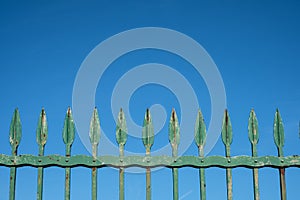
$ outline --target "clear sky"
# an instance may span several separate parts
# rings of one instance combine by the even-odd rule
[[[285,126],[285,155],[300,155],[299,127],[300,113],[300,89],[299,85],[300,63],[300,1],[177,1],[163,0],[159,1],[64,1],[0,1],[0,154],[11,154],[9,142],[9,127],[13,111],[17,106],[20,112],[23,132],[18,154],[37,154],[36,133],[37,120],[43,106],[47,112],[49,135],[44,154],[65,154],[65,148],[62,138],[63,120],[68,106],[74,105],[74,84],[79,71],[90,52],[102,42],[119,33],[132,29],[146,27],[159,27],[176,31],[202,45],[214,62],[221,76],[226,92],[226,106],[229,111],[233,128],[232,155],[251,155],[251,146],[248,140],[247,126],[250,109],[254,108],[259,122],[260,140],[258,146],[258,155],[277,155],[276,147],[273,141],[273,121],[276,108],[279,108]],[[138,126],[142,125],[146,108],[151,107],[156,135],[152,149],[158,152],[166,146],[167,154],[171,154],[167,134],[167,129],[172,107],[176,109],[179,118],[193,130],[197,109],[187,113],[185,119],[181,118],[190,97],[176,77],[180,73],[191,85],[208,126],[212,119],[212,104],[211,92],[221,93],[215,90],[210,91],[204,78],[187,59],[161,49],[148,48],[129,52],[116,58],[106,69],[96,87],[95,95],[88,93],[83,98],[89,99],[89,94],[94,99],[95,105],[88,104],[88,100],[80,100],[81,105],[86,105],[90,108],[97,106],[99,113],[102,130],[101,140],[105,136],[116,147],[114,115],[119,104],[128,108],[131,118]],[[44,180],[44,200],[64,199],[64,169],[52,167],[45,169]],[[28,167],[18,169],[16,199],[21,200],[30,200],[36,198],[37,169]],[[98,172],[98,199],[118,199],[118,170],[102,167]],[[199,199],[199,189],[198,170],[191,168],[179,169],[179,196],[184,200]],[[91,174],[89,169],[80,168],[72,169],[71,188],[71,200],[90,199]],[[278,170],[266,168],[259,171],[261,200],[280,200]],[[160,169],[152,173],[152,195],[154,200],[172,199],[172,175],[170,169]],[[233,170],[233,199],[253,199],[252,174],[250,169],[238,168]],[[207,190],[207,199],[226,199],[225,170],[214,168],[206,170]],[[125,199],[134,200],[145,199],[145,173],[138,173],[135,169],[125,174]],[[299,196],[300,169],[290,168],[286,172],[288,199],[296,200]],[[125,149],[130,153],[145,153],[140,132],[132,126]],[[151,40],[152,34],[147,34],[129,40],[125,40],[97,57],[98,64],[127,45],[134,44],[142,38]],[[89,154],[89,146],[83,143],[79,136],[83,138],[88,134],[88,128],[80,132],[77,131],[71,154]],[[0,167],[0,200],[8,199],[9,183],[9,168]],[[151,76],[143,70],[139,75],[127,76],[131,70],[149,63],[158,63],[169,67],[158,66]],[[163,86],[156,81],[138,85],[137,90],[127,91],[129,85],[137,80],[149,79],[163,77],[171,82]],[[225,155],[224,146],[220,137],[208,155]],[[198,155],[196,144],[191,142],[182,153],[186,155]],[[125,80],[125,94],[130,94],[127,100],[121,91],[114,93],[115,85],[121,80]],[[178,45],[177,50],[190,55],[195,52],[186,52],[181,39],[171,45]],[[185,141],[193,136],[193,132],[183,130],[180,140]],[[99,149],[99,155],[110,154],[102,142]],[[93,79],[85,79],[84,84],[89,85]],[[170,74],[162,69],[173,69]],[[211,134],[219,135],[220,131],[215,131]],[[178,88],[181,93],[177,93],[173,87]],[[217,130],[221,128],[221,123],[217,124]]]

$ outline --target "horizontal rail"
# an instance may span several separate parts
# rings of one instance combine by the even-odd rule
[[[108,166],[118,168],[138,167],[147,168],[153,168],[162,166],[170,168],[192,167],[197,168],[207,168],[211,167],[230,168],[240,167],[251,168],[257,168],[268,167],[277,168],[300,167],[300,156],[297,155],[284,157],[270,156],[253,157],[249,156],[236,156],[232,157],[214,156],[203,157],[189,156],[182,156],[175,159],[174,157],[166,156],[126,156],[122,158],[118,156],[100,156],[95,159],[91,156],[83,155],[76,155],[69,157],[58,155],[39,156],[29,155],[24,155],[12,156],[0,154],[0,166],[15,167],[29,166],[36,167],[49,167],[53,166],[66,167],[70,167],[85,166],[90,168],[95,167],[99,168]]]

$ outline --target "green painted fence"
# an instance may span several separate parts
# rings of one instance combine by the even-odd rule
[[[22,131],[19,110],[15,109],[12,119],[9,132],[12,155],[6,155],[0,154],[0,166],[10,167],[10,173],[9,200],[15,200],[16,171],[18,167],[27,166],[35,167],[38,171],[37,184],[37,200],[43,199],[43,171],[45,167],[57,166],[65,169],[65,199],[70,200],[71,168],[83,166],[91,169],[92,183],[91,191],[93,200],[97,200],[97,169],[104,167],[113,167],[119,169],[119,199],[124,200],[124,169],[133,166],[146,168],[146,199],[151,200],[151,169],[157,167],[167,167],[172,169],[173,183],[173,199],[178,200],[178,168],[185,167],[193,167],[199,169],[200,200],[206,199],[205,169],[211,167],[217,167],[226,169],[227,191],[227,200],[233,199],[232,182],[232,168],[240,167],[249,168],[253,171],[253,184],[254,200],[260,199],[259,188],[259,179],[258,172],[259,168],[268,167],[277,168],[279,173],[281,200],[287,200],[285,177],[285,168],[292,167],[300,167],[300,157],[295,155],[284,157],[283,153],[284,137],[284,130],[282,120],[279,111],[276,110],[273,129],[274,135],[274,141],[278,151],[278,156],[258,156],[256,148],[259,139],[258,124],[256,116],[253,110],[250,113],[248,127],[248,134],[252,149],[252,156],[237,156],[231,157],[230,152],[230,148],[233,138],[231,121],[227,110],[225,110],[221,133],[223,142],[225,146],[225,156],[212,156],[204,157],[204,149],[206,138],[206,126],[201,112],[199,109],[195,124],[195,142],[199,150],[199,156],[178,156],[178,146],[180,142],[180,129],[177,116],[174,108],[172,111],[169,126],[169,141],[172,148],[172,156],[150,156],[151,148],[154,142],[154,131],[150,111],[147,109],[144,120],[142,132],[142,141],[146,149],[145,156],[124,156],[124,148],[127,138],[127,130],[125,117],[121,108],[118,116],[116,130],[116,139],[119,146],[119,156],[98,156],[97,151],[100,138],[100,121],[96,107],[91,118],[89,135],[92,148],[92,155],[75,155],[71,156],[71,149],[75,134],[75,127],[70,108],[66,112],[62,136],[66,147],[65,156],[59,155],[44,155],[44,149],[47,139],[48,132],[46,116],[44,109],[42,109],[38,122],[36,134],[36,138],[39,148],[38,156],[30,155],[18,155],[17,151],[21,138]]]

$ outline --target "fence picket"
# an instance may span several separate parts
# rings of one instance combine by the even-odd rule
[[[252,157],[257,157],[257,144],[259,139],[258,124],[258,123],[254,110],[252,109],[250,113],[248,125],[248,133],[249,139],[251,143],[252,153]],[[253,168],[253,174],[254,200],[258,200],[260,199],[259,188],[258,169],[259,168]]]
[[[94,160],[98,159],[97,158],[97,151],[100,138],[100,122],[97,109],[96,107],[93,112],[90,124],[90,131],[89,133],[90,141],[92,145],[92,155]],[[94,167],[92,169],[92,200],[97,200],[97,169],[98,168]]]
[[[47,125],[46,114],[44,109],[42,109],[38,122],[37,130],[36,133],[37,143],[39,147],[39,151],[38,155],[40,156],[44,156],[44,147],[46,143],[48,135],[48,129]],[[38,167],[38,171],[37,190],[37,200],[42,200],[43,196],[43,167]]]
[[[227,160],[230,162],[230,146],[232,142],[232,128],[230,118],[227,110],[226,108],[223,119],[222,132],[222,139],[225,146]],[[227,188],[227,198],[228,200],[232,200],[232,169],[230,168],[226,168],[226,172]]]
[[[18,109],[15,109],[13,116],[11,121],[9,134],[10,136],[10,142],[12,150],[12,156],[16,157],[17,155],[17,149],[19,144],[21,140],[22,130],[21,126],[20,115]],[[10,185],[9,198],[10,200],[14,200],[15,198],[15,194],[16,176],[16,167],[11,167],[10,170]],[[13,160],[14,162],[16,161],[14,160]]]
[[[206,140],[206,126],[204,122],[204,118],[203,117],[200,108],[196,119],[195,128],[195,141],[199,151],[199,157],[204,158],[204,147]],[[201,200],[205,200],[206,198],[206,189],[205,176],[205,172],[204,168],[200,168],[199,170],[200,188],[200,198]]]
[[[284,141],[284,129],[282,121],[279,110],[277,109],[275,114],[273,131],[274,133],[274,140],[278,150],[278,156],[280,157],[284,157],[283,151]],[[279,171],[280,182],[280,186],[281,200],[285,200],[287,199],[286,192],[285,172],[285,168],[280,168]]]
[[[142,137],[143,143],[146,149],[146,156],[150,156],[150,151],[152,146],[154,142],[154,132],[151,115],[149,109],[147,109],[145,114],[144,123],[143,121]],[[151,200],[151,169],[147,167],[146,170],[146,200]]]
[[[172,150],[172,155],[175,162],[176,162],[178,154],[178,148],[180,137],[180,130],[178,120],[175,109],[172,109],[172,111],[169,126],[169,140],[171,144]],[[173,180],[173,200],[178,200],[179,196],[178,195],[179,191],[178,190],[178,168],[172,168]]]
[[[127,128],[125,116],[123,111],[121,107],[119,114],[118,113],[118,118],[116,130],[116,138],[117,142],[119,145],[119,156],[121,161],[123,161],[124,155],[124,146],[127,140]],[[119,200],[124,200],[125,196],[124,191],[124,169],[125,168],[121,167],[119,169]]]
[[[66,145],[66,162],[69,162],[69,159],[71,155],[71,147],[74,140],[75,132],[75,127],[70,108],[68,108],[65,118],[63,132],[63,140]],[[70,167],[66,167],[65,170],[65,200],[70,200],[70,187],[71,171]]]

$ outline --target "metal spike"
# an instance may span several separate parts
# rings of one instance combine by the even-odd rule
[[[20,116],[18,109],[16,108],[15,110],[11,121],[9,134],[10,138],[10,143],[13,149],[13,151],[15,151],[19,144],[21,140],[22,133],[22,129],[21,125]]]
[[[90,141],[92,145],[98,145],[100,140],[100,122],[98,114],[97,108],[94,108],[94,109],[90,123],[90,128],[89,135]]]
[[[206,139],[206,125],[205,125],[203,116],[200,109],[199,108],[198,114],[196,119],[195,128],[195,141],[198,147],[202,146],[203,147],[205,143]]]
[[[174,145],[174,147],[179,145],[180,137],[180,130],[178,120],[175,109],[173,107],[172,111],[169,125],[169,140],[173,148]]]
[[[143,121],[142,137],[143,143],[146,148],[146,152],[150,151],[151,148],[154,142],[154,130],[152,122],[151,115],[149,109],[147,109],[145,114],[144,123]]]
[[[127,128],[125,116],[123,111],[121,107],[119,114],[118,113],[118,118],[116,130],[116,139],[118,144],[124,146],[127,140]]]
[[[230,119],[227,109],[226,109],[224,114],[222,128],[222,140],[225,145],[226,146],[230,146],[232,142],[232,128]]]
[[[248,124],[248,135],[250,142],[254,145],[256,145],[258,142],[259,138],[258,123],[254,110],[252,109],[250,113]]]
[[[275,114],[274,125],[273,129],[274,135],[274,140],[276,145],[280,150],[284,145],[284,129],[281,117],[278,109],[277,109]]]
[[[63,133],[63,140],[67,147],[66,152],[67,155],[69,155],[70,148],[74,140],[75,132],[75,127],[70,108],[68,108],[65,118],[64,122]]]
[[[44,109],[42,109],[38,122],[38,125],[36,133],[36,138],[38,145],[44,146],[46,143],[48,135],[48,128],[47,123],[46,114]]]

